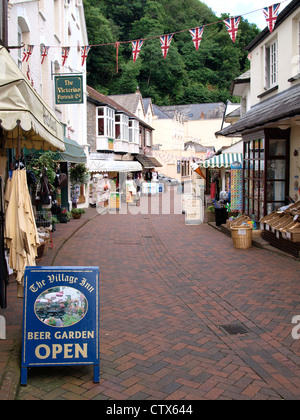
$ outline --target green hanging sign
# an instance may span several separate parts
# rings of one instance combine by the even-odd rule
[[[55,79],[55,98],[56,104],[60,105],[67,104],[79,104],[83,103],[83,79],[82,75],[72,76],[55,76],[54,81]]]

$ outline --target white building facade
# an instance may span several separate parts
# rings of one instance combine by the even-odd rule
[[[19,67],[30,80],[33,87],[49,106],[54,110],[57,117],[66,127],[65,136],[83,146],[87,146],[86,129],[86,60],[83,64],[81,46],[88,46],[88,41],[82,0],[11,0],[8,4],[8,46],[25,46],[21,48],[10,50],[11,55]],[[78,74],[83,76],[83,85],[84,99],[83,104],[57,105],[55,101],[54,77],[59,74],[72,75]],[[70,47],[69,56],[63,65],[62,47]],[[44,47],[49,47],[47,56],[43,59]],[[28,51],[33,44],[33,49],[28,58]]]

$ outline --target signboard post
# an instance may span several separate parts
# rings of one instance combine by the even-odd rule
[[[54,81],[55,79],[55,98],[56,104],[60,105],[67,104],[79,104],[83,103],[83,78],[81,75],[75,76],[71,76],[55,76]]]
[[[100,356],[99,333],[99,267],[27,267],[25,271],[24,284],[23,331],[21,373],[21,385],[27,385],[27,367],[94,365],[94,382],[100,382]]]

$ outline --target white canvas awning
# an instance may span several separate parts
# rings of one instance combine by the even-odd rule
[[[23,74],[19,69],[6,49],[0,46],[0,126],[3,130],[4,138],[4,147],[9,148],[18,148],[18,138],[22,147],[31,148],[58,151],[65,151],[63,136],[63,126],[57,118],[52,110],[35,91]]]
[[[234,162],[238,162],[242,163],[243,161],[243,154],[241,153],[223,153],[221,154],[213,157],[201,163],[200,164],[201,167],[208,168],[222,168],[222,167],[226,168],[230,168],[231,166]]]
[[[143,170],[143,169],[140,163],[136,161],[121,161],[107,160],[103,160],[91,159],[88,164],[88,168],[90,172],[129,172],[127,173],[134,172],[139,172]]]

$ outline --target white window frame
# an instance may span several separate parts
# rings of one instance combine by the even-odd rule
[[[151,147],[151,132],[149,130],[145,130],[145,134],[146,140],[145,138],[146,146],[147,147]]]
[[[125,141],[129,141],[129,119],[127,115],[122,114],[118,114],[116,115],[115,116],[115,136],[116,140]],[[117,138],[117,126],[120,126],[119,135]],[[119,122],[118,120],[119,118]]]
[[[136,120],[133,119],[129,120],[129,142],[131,143],[138,144],[139,142],[139,122]]]
[[[265,46],[265,83],[266,89],[270,89],[278,85],[278,40],[276,39],[272,41],[272,42]]]
[[[23,50],[22,48],[18,48],[17,51],[18,51],[17,56],[17,63],[18,67],[22,72],[22,58]],[[18,24],[18,30],[17,34],[18,40],[18,46],[21,47],[22,43],[23,36],[21,27]]]
[[[104,106],[100,106],[102,107],[96,107],[96,132],[98,137],[116,138],[115,137],[115,112],[112,108]],[[99,124],[98,126],[99,119],[103,119],[104,133],[105,134],[99,134]],[[103,111],[103,115],[99,115],[98,110],[102,109]]]

